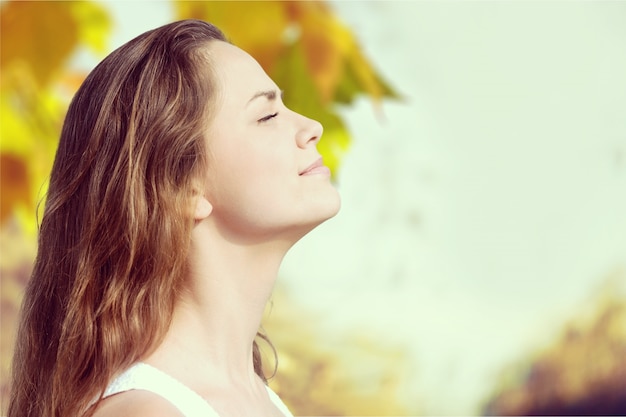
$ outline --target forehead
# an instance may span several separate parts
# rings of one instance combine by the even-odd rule
[[[239,48],[231,44],[220,41],[210,43],[209,52],[213,66],[212,70],[215,80],[215,86],[219,93],[220,101],[224,102],[241,103],[246,104],[251,97],[259,91],[276,88],[275,84],[269,77],[255,59],[246,52]]]

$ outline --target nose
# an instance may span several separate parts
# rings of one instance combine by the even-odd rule
[[[321,138],[323,131],[323,127],[321,123],[315,120],[299,115],[301,119],[301,126],[296,137],[296,141],[299,148],[305,148],[311,145],[315,145]]]

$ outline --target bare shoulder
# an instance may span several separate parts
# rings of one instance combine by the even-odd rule
[[[172,404],[162,397],[149,391],[139,390],[132,390],[110,396],[99,403],[92,417],[184,417],[182,413]]]

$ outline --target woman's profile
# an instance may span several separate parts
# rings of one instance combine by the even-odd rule
[[[340,200],[316,147],[322,133],[322,125],[284,107],[279,88],[250,55],[228,42],[217,28],[203,21],[189,20],[169,24],[140,35],[110,54],[89,74],[70,104],[60,137],[39,232],[38,253],[23,303],[14,360],[9,417],[153,416],[192,417],[291,416],[289,410],[267,386],[257,342],[261,318],[283,258],[291,246],[312,229],[338,212]]]

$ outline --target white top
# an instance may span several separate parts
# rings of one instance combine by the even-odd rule
[[[145,363],[137,363],[124,372],[111,382],[105,391],[103,398],[119,393],[131,390],[145,390],[156,394],[162,397],[178,408],[185,417],[220,417],[217,413],[204,398],[174,378],[164,372]],[[287,407],[271,389],[267,387],[269,397],[276,407],[287,417],[293,417]]]

